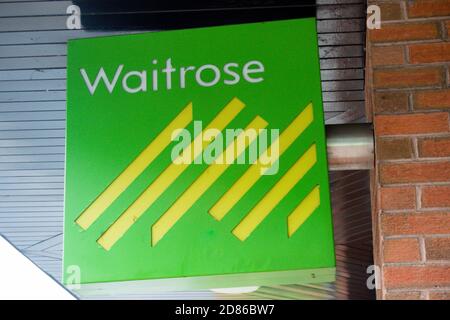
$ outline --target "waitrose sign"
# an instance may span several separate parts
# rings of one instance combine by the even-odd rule
[[[69,41],[64,253],[65,282],[70,284],[73,278],[69,270],[78,270],[81,284],[132,280],[191,279],[199,280],[207,287],[329,281],[334,277],[334,255],[316,31],[314,18],[273,22],[77,40]]]
[[[231,62],[227,63],[220,68],[213,64],[206,64],[198,67],[194,66],[183,66],[177,67],[172,62],[172,58],[167,58],[164,64],[164,68],[157,69],[158,59],[152,59],[151,70],[135,70],[124,72],[124,64],[118,65],[111,78],[107,76],[103,67],[101,67],[95,77],[95,80],[91,80],[88,75],[85,68],[81,68],[80,72],[91,95],[95,94],[98,86],[102,82],[110,93],[114,92],[117,82],[120,88],[129,93],[147,92],[150,85],[150,91],[155,92],[159,90],[170,90],[175,86],[181,89],[195,85],[205,87],[211,87],[216,85],[220,82],[227,85],[236,85],[241,81],[241,77],[245,81],[251,83],[257,83],[263,81],[264,66],[261,62],[256,60],[247,62],[241,67],[237,62]],[[187,83],[192,76],[192,83]],[[133,84],[130,83],[134,80]]]

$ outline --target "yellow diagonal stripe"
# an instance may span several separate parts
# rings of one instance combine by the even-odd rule
[[[248,190],[258,181],[261,176],[261,172],[264,168],[258,159],[233,185],[208,212],[216,219],[220,221],[233,207]],[[313,121],[313,107],[311,102],[292,122],[281,134],[279,138],[279,155],[280,157],[301,134]],[[271,154],[271,146],[260,156],[263,157],[267,157],[267,155]]]
[[[76,220],[77,224],[86,230],[120,195],[152,162],[171,142],[171,136],[173,131],[177,129],[184,128],[193,120],[193,112],[192,103],[189,103],[166,128],[162,130],[159,134],[115,180],[86,208]]]
[[[291,237],[298,229],[320,205],[320,193],[319,186],[316,186],[301,202],[288,216],[288,236]]]
[[[175,202],[158,220],[152,227],[151,234],[152,246],[156,245],[173,226],[192,206],[209,188],[225,171],[236,158],[240,154],[257,138],[257,135],[252,135],[248,134],[250,130],[256,130],[259,134],[259,130],[264,128],[267,126],[267,122],[258,115],[245,129],[226,149],[222,154],[232,154],[231,159],[226,158],[226,163],[212,163]],[[238,141],[244,141],[244,144],[239,144]],[[234,151],[238,148],[240,149],[236,152]],[[248,139],[244,139],[247,135]]]
[[[134,202],[109,228],[97,241],[103,247],[108,251],[137,220],[159,197],[185,170],[190,164],[177,164],[171,163],[149,186]],[[245,106],[239,99],[235,98],[230,102],[221,111],[204,130],[217,129],[219,132],[225,128]],[[181,154],[183,154],[189,150],[193,150],[191,153],[191,162],[203,152],[202,148],[196,148],[193,146],[201,144],[204,148],[210,143],[202,143],[203,130],[194,140],[191,144],[184,149]]]
[[[316,145],[312,145],[283,176],[272,188],[235,228],[232,233],[243,242],[275,207],[287,194],[303,177],[313,166],[317,162]]]

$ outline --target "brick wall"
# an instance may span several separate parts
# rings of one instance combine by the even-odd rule
[[[381,7],[382,29],[368,30],[367,47],[367,69],[366,73],[368,110],[373,117],[376,143],[376,168],[373,181],[375,261],[381,268],[381,288],[378,292],[378,299],[450,299],[450,128],[449,124],[450,96],[450,0],[406,1],[368,1]]]

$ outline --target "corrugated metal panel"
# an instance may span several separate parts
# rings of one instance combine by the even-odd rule
[[[66,43],[67,39],[125,33],[124,31],[66,30],[66,9],[73,1],[16,1],[0,1],[0,232],[58,280],[61,275],[61,249],[62,237],[65,113]],[[364,108],[364,0],[319,0],[317,10],[323,96],[326,122],[330,124],[365,121]],[[333,198],[333,206],[338,223],[336,227],[338,266],[342,262],[342,270],[333,289],[334,294],[329,296],[330,287],[316,288],[324,298],[333,296],[339,298],[355,294],[357,285],[348,289],[350,281],[362,282],[354,274],[362,274],[362,266],[356,267],[348,261],[349,252],[356,250],[371,252],[370,243],[367,238],[370,233],[369,198],[366,173],[351,173],[360,177],[359,185],[351,178],[342,180],[336,172],[336,183],[351,194],[347,200],[345,193]],[[309,291],[300,286],[287,287],[280,292],[272,288],[262,288],[254,297],[292,297],[292,292],[297,292],[299,297],[309,297],[299,293]],[[342,216],[359,216],[356,220],[341,220]],[[359,297],[373,297],[362,288]],[[350,237],[348,231],[340,231],[344,226],[353,230]],[[352,215],[353,208],[359,209]],[[364,239],[364,246],[359,244]]]

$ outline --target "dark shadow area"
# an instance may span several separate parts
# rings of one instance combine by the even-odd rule
[[[373,251],[372,232],[370,186],[370,180],[369,171],[357,170],[359,171],[340,171],[330,172],[330,186],[333,215],[334,232],[336,259],[336,293],[335,295],[337,299],[375,299],[375,290],[368,290],[366,282],[370,274],[366,273],[367,267],[373,264]]]
[[[242,1],[221,0],[205,1],[145,1],[131,0],[127,1],[113,0],[76,0],[72,2],[81,8],[81,20],[84,30],[158,30],[181,29],[197,27],[215,26],[231,24],[267,21],[300,18],[315,16],[316,8],[315,1],[295,1],[291,0],[273,1],[262,0]]]

